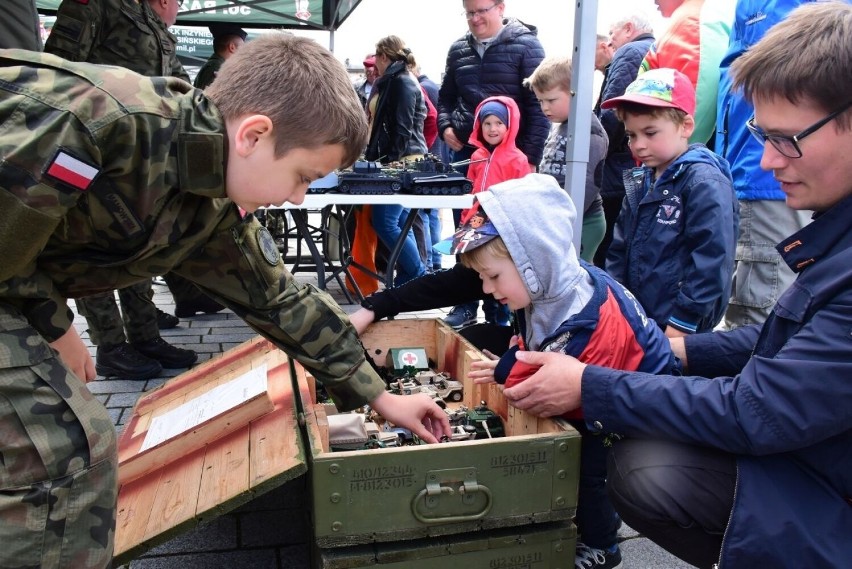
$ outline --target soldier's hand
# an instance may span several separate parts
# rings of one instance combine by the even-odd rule
[[[424,394],[402,395],[395,395],[388,392],[384,392],[370,403],[371,407],[389,421],[398,426],[406,428],[427,443],[437,443],[442,436],[451,437],[451,431],[448,416],[431,398]]]
[[[55,341],[50,343],[50,346],[58,352],[61,360],[76,376],[86,382],[94,380],[96,375],[94,362],[85,345],[79,335],[75,327],[72,325],[65,334]]]

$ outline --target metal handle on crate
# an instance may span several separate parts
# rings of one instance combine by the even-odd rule
[[[485,505],[481,511],[469,514],[437,517],[428,517],[423,514],[418,507],[421,500],[426,503],[427,498],[433,498],[442,494],[455,494],[456,492],[453,488],[434,483],[427,483],[427,487],[420,491],[411,502],[412,513],[417,520],[425,524],[455,523],[466,521],[474,521],[482,518],[490,511],[492,504],[492,492],[487,486],[471,481],[465,481],[457,490],[462,500],[466,501],[476,493],[481,492],[486,498]]]

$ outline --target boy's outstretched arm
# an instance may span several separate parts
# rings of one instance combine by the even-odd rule
[[[447,414],[433,402],[431,398],[424,394],[404,395],[395,395],[385,391],[375,399],[370,402],[370,406],[391,423],[407,428],[427,443],[435,443],[443,436],[451,437],[451,431]]]

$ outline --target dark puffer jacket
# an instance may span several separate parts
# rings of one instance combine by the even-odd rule
[[[471,134],[474,121],[473,113],[481,101],[490,96],[503,95],[513,98],[520,108],[521,118],[520,130],[517,140],[517,147],[527,156],[530,163],[538,166],[542,157],[544,144],[550,128],[549,122],[542,112],[532,91],[522,85],[523,80],[531,75],[544,58],[544,50],[536,35],[536,28],[514,19],[508,19],[504,27],[480,57],[476,49],[476,41],[470,31],[452,44],[448,53],[445,76],[439,93],[438,120],[439,136],[448,127],[452,127],[460,141],[467,141]]]

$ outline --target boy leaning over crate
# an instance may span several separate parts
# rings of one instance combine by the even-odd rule
[[[105,410],[84,385],[95,377],[93,362],[73,326],[67,299],[121,287],[170,271],[189,279],[303,364],[324,384],[338,406],[347,410],[369,402],[382,415],[431,441],[450,431],[445,413],[427,398],[393,397],[367,363],[354,330],[329,296],[297,283],[285,269],[272,238],[250,213],[263,205],[302,201],[309,182],[353,161],[364,146],[366,126],[362,110],[340,63],[315,41],[272,33],[245,46],[222,66],[218,81],[204,93],[175,78],[145,78],[124,69],[69,62],[54,56],[18,50],[0,51],[0,365],[0,430],[4,438],[0,476],[3,498],[0,502],[0,566],[105,567],[112,558],[116,493],[115,431]]]
[[[629,292],[601,270],[578,259],[572,243],[573,227],[576,211],[569,195],[549,175],[531,174],[523,178],[499,184],[477,195],[474,205],[476,212],[448,244],[450,253],[460,253],[461,264],[478,272],[483,291],[514,311],[517,330],[511,349],[498,360],[473,363],[472,377],[479,383],[495,380],[511,388],[536,370],[517,362],[514,355],[521,349],[566,353],[585,361],[627,370],[641,370],[651,373],[673,373],[677,365],[664,335]],[[620,566],[621,554],[617,544],[618,517],[606,494],[605,482],[608,447],[605,437],[590,434],[578,412],[565,417],[582,433],[581,466],[578,495],[577,524],[580,535],[575,560],[577,567],[611,569]]]
[[[627,87],[624,95],[604,101],[601,108],[615,108],[618,118],[624,123],[630,149],[642,166],[624,172],[626,194],[607,255],[606,270],[637,297],[646,311],[670,337],[712,330],[724,314],[730,294],[738,225],[738,207],[727,162],[701,144],[688,144],[694,128],[695,91],[689,79],[679,71],[663,68],[645,72]]]

